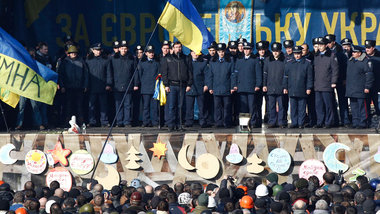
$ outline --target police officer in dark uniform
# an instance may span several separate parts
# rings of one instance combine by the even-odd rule
[[[348,38],[345,38],[341,40],[341,44],[343,51],[343,52],[346,56],[349,59],[351,56],[351,52],[352,40]]]
[[[154,92],[155,88],[156,77],[158,76],[160,70],[160,66],[159,59],[155,57],[154,50],[155,52],[154,46],[150,45],[146,49],[145,57],[142,57],[141,61],[137,68],[137,75],[135,75],[135,80],[134,89],[135,91],[139,90],[141,91],[143,107],[143,122],[142,126],[145,127],[158,126],[158,102],[153,97]]]
[[[250,43],[244,41],[243,47],[244,57],[237,59],[235,66],[235,73],[237,81],[234,86],[234,90],[238,92],[240,103],[240,113],[245,113],[249,112],[251,115],[250,126],[253,128],[259,127],[259,115],[256,103],[258,98],[257,92],[261,91],[262,83],[262,69],[257,58],[254,57],[252,53],[252,47]]]
[[[288,94],[290,98],[291,114],[291,124],[290,128],[303,128],[304,126],[306,114],[306,103],[307,97],[311,92],[313,85],[313,75],[311,62],[305,58],[302,58],[302,46],[295,46],[293,49],[294,59],[289,62],[285,64],[285,68],[284,85],[283,83],[284,90],[284,94]]]
[[[206,110],[204,105],[205,101],[204,97],[205,98],[204,94],[207,93],[208,89],[205,83],[205,77],[208,72],[208,61],[202,55],[198,55],[193,51],[191,51],[189,58],[192,64],[192,69],[193,83],[190,91],[186,92],[186,120],[185,127],[192,127],[194,122],[194,104],[196,98],[199,111],[198,117],[200,126],[204,128],[208,127],[207,120],[208,114],[207,116],[208,111]]]
[[[139,122],[140,110],[141,95],[141,91],[140,88],[136,89],[134,87],[134,89],[132,93],[132,115],[133,119],[132,119],[134,127],[135,126],[137,126]],[[144,54],[144,46],[140,45],[137,45],[135,48],[134,52],[135,54],[135,64],[136,66],[139,62],[141,60],[145,57],[147,57]]]
[[[285,57],[286,61],[289,61],[293,59],[293,53],[294,41],[292,40],[285,40],[283,43],[283,45],[285,49]]]
[[[267,41],[260,41],[256,43],[256,46],[257,52],[255,56],[258,58],[262,71],[263,70],[265,59],[269,57],[271,54],[269,50],[269,42]],[[265,110],[264,118],[264,122],[265,124],[268,120],[268,97],[267,97],[265,92],[261,91],[259,91],[258,94],[258,98],[257,107],[259,114],[259,119],[258,125],[261,127],[263,121],[262,108],[263,103],[263,99],[265,99],[265,106],[264,110]]]
[[[369,111],[370,109],[370,105],[371,101],[374,103],[375,113],[378,116],[380,116],[380,112],[378,102],[378,92],[380,92],[380,52],[375,48],[376,46],[376,41],[374,40],[366,40],[365,43],[365,48],[367,57],[369,58],[372,63],[373,67],[373,71],[375,82],[372,89],[370,90],[368,102],[367,105]],[[371,115],[370,118],[371,120]]]
[[[278,126],[282,128],[286,128],[287,126],[286,121],[283,119],[286,118],[287,110],[284,109],[283,100],[284,102],[283,89],[283,82],[285,63],[285,59],[284,55],[282,51],[282,47],[281,43],[274,42],[271,46],[272,55],[265,59],[264,67],[263,72],[263,92],[266,92],[268,97],[268,113],[269,117],[268,122],[268,128],[273,128]],[[276,110],[276,104],[278,104],[278,113]]]
[[[214,100],[214,111],[215,127],[225,127],[229,128],[232,124],[232,108],[231,95],[234,91],[233,87],[235,83],[234,67],[234,63],[232,59],[225,54],[226,50],[226,45],[223,43],[219,43],[217,47],[218,58],[214,58],[209,64],[210,68],[209,76],[206,83],[211,94],[213,94]]]
[[[334,119],[335,125],[339,125],[348,127],[350,123],[348,116],[348,100],[345,96],[345,83],[346,77],[347,61],[348,59],[343,52],[343,50],[342,46],[337,43],[336,42],[336,36],[333,34],[329,34],[324,37],[327,41],[327,45],[330,50],[336,55],[338,61],[339,67],[339,75],[337,84],[336,88],[338,97],[339,110],[339,114],[338,114],[336,101],[334,96]]]
[[[327,40],[323,37],[318,37],[318,47],[319,51],[316,55],[314,59],[314,88],[316,95],[316,105],[317,121],[316,128],[321,128],[324,124],[326,128],[331,128],[334,124],[334,89],[337,83],[339,74],[339,66],[338,61],[336,56],[327,46]]]
[[[120,43],[119,53],[115,54],[111,59],[111,64],[113,75],[114,85],[113,83],[113,88],[115,100],[116,113],[119,108],[121,108],[121,110],[117,116],[117,126],[121,127],[125,126],[130,127],[132,126],[132,87],[128,88],[127,92],[127,88],[132,79],[135,69],[135,62],[134,58],[128,51],[128,46],[127,41],[123,40]],[[121,102],[126,91],[127,95],[123,103]]]
[[[213,41],[208,48],[208,54],[202,58],[209,60],[207,61],[211,61],[213,57],[217,56],[216,51],[217,43],[214,41]]]
[[[98,107],[100,114],[100,123],[103,128],[109,126],[109,123],[107,114],[108,110],[107,99],[107,94],[106,92],[111,90],[112,82],[112,76],[110,64],[110,61],[107,56],[102,53],[103,49],[101,43],[96,43],[90,47],[91,52],[86,59],[86,63],[89,69],[89,122],[88,126],[97,126],[97,121],[96,110]],[[96,105],[98,101],[99,105]]]
[[[119,52],[120,42],[116,40],[117,41],[115,41],[111,44],[113,44],[113,53],[110,55],[113,56],[117,53]]]
[[[235,60],[239,57],[238,52],[238,48],[237,50],[238,45],[236,41],[229,41],[228,43],[228,47],[229,53],[228,51],[229,57],[232,57],[235,63],[237,61]]]
[[[213,124],[213,112],[214,106],[213,99],[213,95],[207,90],[204,94],[204,111],[205,115],[209,115],[207,117],[207,126]],[[214,40],[208,48],[208,54],[203,58],[207,59],[208,63],[212,61],[215,58],[213,57],[218,57],[217,53],[216,52],[217,44]],[[207,78],[207,75],[204,77]]]
[[[238,52],[239,56],[244,56],[244,43],[248,41],[244,38],[239,38],[237,41],[238,44],[237,49],[238,47]]]
[[[318,36],[317,38],[313,38],[312,41],[313,47],[313,51],[312,52],[314,56],[315,56],[315,55],[318,51]]]
[[[372,72],[373,68],[372,62],[366,57],[366,53],[363,54],[364,48],[357,46],[352,46],[352,57],[349,59],[347,69],[346,92],[346,96],[350,99],[352,118],[352,124],[354,128],[358,128],[362,129],[367,127],[367,120],[368,116],[366,108],[366,99],[367,99],[374,82],[374,77]]]
[[[182,125],[182,109],[184,102],[185,96],[185,92],[190,91],[192,84],[193,80],[192,75],[192,70],[191,63],[189,63],[186,56],[182,52],[182,44],[178,41],[174,43],[173,50],[173,54],[161,61],[161,69],[163,82],[165,86],[165,89],[168,94],[169,116],[168,121],[168,125],[169,131],[174,131],[175,128],[178,128],[183,129],[178,125]]]
[[[232,111],[232,122],[233,124],[237,124],[238,123],[239,113],[239,97],[237,93],[233,93],[232,95],[231,93]],[[238,45],[237,41],[229,41],[228,44],[228,49],[229,51],[226,57],[229,57],[233,60],[234,64],[238,58],[242,56],[238,51]]]

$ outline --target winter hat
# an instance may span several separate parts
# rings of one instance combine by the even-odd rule
[[[274,182],[278,182],[278,175],[277,174],[272,172],[273,173],[268,174],[266,177],[267,180],[272,183]]]
[[[205,193],[203,193],[199,195],[198,198],[198,202],[199,206],[207,206],[208,204],[208,195]]]

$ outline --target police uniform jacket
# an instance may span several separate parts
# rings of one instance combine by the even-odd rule
[[[336,56],[331,50],[327,48],[324,55],[317,53],[314,59],[314,90],[317,91],[333,92],[333,89],[330,84],[337,84],[338,80],[339,72],[339,68],[338,61]]]
[[[351,57],[348,62],[347,72],[346,89],[346,97],[355,98],[366,98],[366,94],[364,93],[364,89],[371,89],[374,82],[374,78],[372,70],[373,68],[372,62],[368,58],[364,52],[357,60]]]
[[[192,69],[193,83],[190,91],[186,93],[186,95],[193,96],[198,96],[203,94],[203,88],[205,85],[205,76],[208,72],[209,67],[208,64],[208,60],[207,60],[201,56],[196,60],[194,61],[191,56],[189,59],[190,60],[192,61]]]
[[[125,92],[128,86],[128,85],[132,78],[135,68],[135,63],[134,58],[131,54],[127,53],[126,55],[122,56],[118,53],[111,58],[111,65],[113,76],[114,83],[113,85],[114,91],[119,92]],[[132,91],[132,87],[130,87],[128,91]]]
[[[88,68],[85,62],[82,58],[78,57],[71,59],[70,57],[66,57],[61,63],[59,67],[59,84],[61,88],[77,89],[81,89],[88,88],[89,80]]]
[[[313,84],[312,67],[310,61],[304,58],[302,58],[298,61],[294,59],[291,61],[285,64],[285,72],[283,82],[283,87],[288,90],[288,95],[291,97],[298,97],[307,98],[306,90],[310,90],[313,88]]]
[[[206,84],[208,86],[209,90],[213,90],[215,92],[212,94],[219,96],[227,96],[231,95],[230,90],[233,89],[233,85],[234,87],[236,81],[236,77],[234,73],[234,64],[232,59],[228,57],[227,58],[225,57],[223,62],[219,62],[219,58],[214,58],[210,63],[210,70],[209,74],[206,79],[207,79]]]
[[[156,77],[158,76],[160,67],[159,59],[157,58],[150,60],[146,57],[143,57],[140,63],[137,68],[137,75],[135,75],[135,86],[140,87],[141,93],[142,94],[154,94],[155,85],[156,81]]]
[[[237,80],[235,86],[237,86],[239,92],[254,93],[255,91],[255,87],[257,87],[261,88],[262,86],[262,69],[257,58],[255,58],[251,55],[247,60],[244,55],[241,58],[237,59],[235,66],[235,74],[237,78],[236,77]]]
[[[271,56],[267,58],[265,63],[264,64],[264,71],[263,86],[267,86],[267,94],[270,95],[282,95],[283,93],[283,81],[285,65],[285,57],[283,53],[281,53],[281,54],[278,60],[277,60],[272,56]]]
[[[187,58],[184,54],[180,53],[179,55],[169,55],[168,57],[162,58],[160,67],[162,76],[162,79],[165,86],[180,86],[182,85],[184,87],[188,86],[192,86],[192,68],[191,64]]]
[[[372,62],[373,68],[373,72],[375,81],[372,90],[373,90],[377,92],[380,92],[380,50],[379,52],[376,48],[373,56],[367,56],[370,60]]]
[[[92,54],[91,54],[86,58],[86,63],[89,69],[89,89],[90,93],[100,93],[105,92],[105,87],[108,86],[112,86],[112,75],[111,71],[110,60],[105,56],[100,56],[96,57]]]

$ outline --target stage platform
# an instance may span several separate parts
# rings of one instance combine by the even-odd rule
[[[352,173],[358,169],[365,170],[369,177],[376,177],[380,175],[380,164],[374,159],[380,155],[380,135],[376,133],[374,129],[348,129],[344,128],[324,129],[274,129],[260,128],[252,130],[252,133],[237,133],[238,128],[224,129],[202,129],[198,126],[188,128],[182,132],[178,131],[169,133],[166,129],[133,127],[129,128],[114,128],[109,141],[113,149],[108,150],[108,154],[114,152],[118,157],[116,162],[111,164],[100,162],[95,174],[101,180],[111,174],[110,170],[117,172],[122,180],[130,181],[134,178],[138,178],[145,183],[155,186],[162,183],[191,182],[199,181],[203,183],[215,182],[217,183],[227,175],[235,176],[238,183],[249,177],[254,177],[259,181],[272,170],[268,163],[268,156],[275,148],[281,148],[287,151],[291,158],[290,168],[284,173],[280,173],[280,182],[289,182],[298,177],[301,164],[306,160],[313,159],[323,161],[323,155],[326,147],[333,143],[339,142],[347,147],[336,152],[335,158],[349,167],[345,174],[346,180],[355,175]],[[48,154],[48,150],[54,149],[59,139],[65,149],[69,149],[73,153],[79,150],[87,150],[96,162],[98,158],[108,132],[109,128],[87,128],[87,134],[81,135],[62,133],[67,130],[59,129],[38,132],[34,131],[14,131],[0,134],[0,148],[7,144],[13,144],[16,148],[9,153],[10,159],[18,159],[14,164],[4,164],[0,162],[1,180],[8,182],[16,189],[20,189],[26,181],[33,180],[38,184],[45,185],[46,175],[54,168],[48,165],[41,174],[31,174],[25,167],[25,154],[34,149]],[[218,174],[206,180],[200,171],[202,167],[196,160],[206,153],[210,154],[219,161]],[[79,175],[73,171],[68,155],[68,166],[62,166],[70,172],[74,184],[78,185],[91,177],[92,171],[85,175]],[[230,146],[236,144],[243,159],[240,163],[233,164],[225,159],[230,152]],[[252,173],[247,169],[251,164],[251,158],[256,155],[263,161],[260,165],[264,170],[259,173]],[[161,158],[155,157],[150,149],[158,142],[164,143],[167,150]],[[138,169],[130,169],[131,147],[137,150]],[[62,163],[56,163],[55,167],[60,167]],[[187,163],[184,167],[184,159]],[[185,158],[179,157],[184,154]]]

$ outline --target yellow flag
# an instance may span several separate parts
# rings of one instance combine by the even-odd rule
[[[20,96],[8,90],[9,89],[0,88],[0,99],[5,103],[9,105],[14,108],[16,107],[19,101],[20,97]]]

